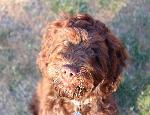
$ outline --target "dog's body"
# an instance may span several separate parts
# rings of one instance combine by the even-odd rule
[[[41,82],[39,84],[37,92],[38,95],[34,97],[34,102],[32,106],[32,109],[33,115],[116,115],[117,113],[116,104],[111,96],[102,98],[100,95],[96,95],[92,94],[88,97],[81,101],[82,102],[73,99],[69,99],[64,97],[61,97],[55,94],[54,93],[53,87],[49,86],[49,83],[47,79],[45,78],[43,78]],[[80,112],[80,114],[74,114],[78,112]],[[52,90],[47,90],[47,89],[51,89]]]
[[[43,77],[41,81],[39,82],[36,94],[31,105],[31,110],[34,115],[97,115],[117,115],[117,106],[111,94],[116,91],[120,83],[122,70],[126,66],[125,62],[127,58],[127,54],[122,44],[111,32],[104,24],[97,20],[95,20],[89,15],[84,14],[62,19],[54,22],[48,25],[42,43],[42,48],[38,58],[37,59],[37,63],[39,67]]]

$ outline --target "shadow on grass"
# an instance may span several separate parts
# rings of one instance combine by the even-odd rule
[[[149,107],[150,105],[150,100],[149,102],[150,96],[146,101],[148,102],[145,102],[145,100],[142,102],[139,101],[139,97],[141,97],[145,95],[148,95],[147,89],[150,84],[150,73],[148,73],[149,69],[146,65],[150,66],[149,65],[150,55],[150,48],[149,44],[150,44],[149,36],[150,30],[149,28],[150,22],[148,12],[149,5],[148,5],[150,2],[147,0],[140,1],[136,0],[133,0],[128,3],[126,7],[122,8],[120,11],[113,20],[110,25],[112,26],[112,31],[113,29],[115,33],[117,33],[124,43],[127,48],[129,52],[131,64],[130,64],[128,69],[125,73],[124,76],[124,80],[119,89],[117,92],[118,103],[120,107],[120,114],[123,115],[131,115],[135,114],[144,115],[150,114]]]

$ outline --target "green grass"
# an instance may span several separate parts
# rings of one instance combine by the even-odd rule
[[[13,64],[11,68],[12,73],[12,77],[11,82],[9,86],[9,90],[12,92],[16,92],[16,88],[19,84],[21,81],[25,79],[25,74],[23,74],[21,68],[20,69],[20,64],[16,64],[16,65],[13,66]]]
[[[3,48],[5,49],[0,49],[0,73],[2,74],[5,69],[6,68],[11,65],[11,63],[15,57],[15,54],[13,49],[7,48]],[[10,72],[9,70],[8,74]],[[3,77],[3,76],[4,75],[0,76]],[[6,47],[5,45],[4,47]]]
[[[66,12],[70,14],[83,13],[91,13],[96,9],[91,8],[90,1],[91,0],[57,0],[53,1],[49,1],[51,2],[51,7],[53,12],[57,14],[59,14],[61,12]],[[99,7],[100,5],[99,9],[109,10],[115,12],[119,11],[121,9],[125,2],[125,0],[99,0]],[[96,4],[98,4],[97,2]]]
[[[125,44],[128,48],[130,54],[131,64],[128,71],[126,71],[124,77],[124,81],[122,85],[121,83],[121,86],[118,91],[118,104],[119,102],[121,112],[119,113],[123,113],[125,112],[129,115],[134,113],[138,114],[147,115],[149,110],[148,109],[150,105],[150,96],[148,91],[147,90],[150,90],[150,87],[147,86],[150,84],[150,74],[144,70],[145,65],[149,62],[150,58],[150,49],[142,49],[140,44],[139,39],[135,38],[132,33],[128,32],[128,35],[127,33],[121,36],[124,38],[130,38],[128,39],[123,39],[123,40]],[[145,87],[147,87],[147,88],[145,91]]]
[[[117,12],[121,9],[125,2],[125,0],[99,0],[99,4],[101,9],[105,10],[109,10],[115,13],[116,12]]]
[[[113,1],[114,0],[99,0],[99,2],[102,8],[108,8]]]
[[[120,24],[125,23],[123,24],[128,24],[128,31],[124,32],[120,32],[120,37],[127,48],[129,52],[130,58],[130,64],[128,68],[128,72],[127,70],[124,75],[124,80],[120,87],[118,91],[117,90],[118,103],[120,107],[120,114],[123,115],[134,115],[132,114],[141,115],[149,115],[150,113],[149,109],[150,107],[150,81],[150,76],[149,69],[146,65],[150,62],[150,50],[149,43],[150,41],[148,36],[149,32],[148,25],[150,23],[148,19],[149,17],[141,10],[139,10],[135,17],[124,17],[114,23],[114,27],[118,28]],[[145,69],[147,67],[148,71]],[[132,20],[136,19],[136,21]]]
[[[117,92],[118,98],[118,102],[120,106],[120,113],[125,113],[129,115],[132,113],[140,114],[141,113],[146,113],[147,109],[148,107],[149,109],[150,101],[148,100],[140,100],[145,97],[142,96],[146,95],[147,97],[144,99],[148,99],[149,97],[149,92],[145,91],[145,87],[147,87],[150,83],[150,76],[148,75],[143,75],[145,74],[143,70],[143,72],[139,70],[136,71],[140,71],[139,72],[135,72],[131,74],[127,73],[125,74],[124,79],[125,77],[124,81],[119,88],[119,90]],[[148,87],[147,90],[150,90],[150,87]]]
[[[150,115],[150,83],[141,93],[138,98],[137,102],[139,110],[141,111],[142,115]]]
[[[123,113],[125,112],[130,115],[130,114],[134,114],[133,113],[146,115],[147,111],[148,111],[147,108],[149,108],[150,102],[149,100],[150,98],[149,92],[148,92],[144,90],[150,83],[150,74],[147,73],[144,69],[145,64],[149,61],[150,57],[150,53],[148,49],[145,51],[143,51],[140,47],[140,45],[138,39],[134,39],[132,42],[130,39],[130,43],[133,44],[130,46],[130,50],[129,50],[131,58],[132,58],[132,65],[130,65],[129,70],[130,71],[126,71],[124,77],[124,81],[120,88],[119,89],[117,93],[118,93],[118,100],[120,107],[121,112],[119,113]],[[146,96],[145,100],[141,98],[145,98],[144,97],[145,94]],[[150,90],[150,88],[149,86],[147,90]],[[126,41],[125,43],[127,43]],[[141,99],[143,100],[140,100]]]
[[[51,6],[53,11],[57,14],[61,12],[66,12],[71,14],[75,14],[79,12],[81,12],[86,13],[90,11],[89,6],[87,0],[53,0],[55,1],[51,1],[52,6],[51,4]]]
[[[4,47],[8,45],[7,43],[7,39],[12,31],[12,29],[8,28],[0,28],[0,47]]]
[[[4,64],[0,64],[0,73],[4,70],[5,66]]]

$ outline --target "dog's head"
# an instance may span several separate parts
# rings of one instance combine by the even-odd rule
[[[43,38],[41,51],[37,59],[37,63],[42,73],[43,77],[47,77],[50,82],[50,84],[54,86],[54,90],[58,93],[58,95],[70,98],[82,99],[81,98],[89,95],[90,93],[95,91],[97,93],[101,92],[104,95],[110,94],[116,90],[120,82],[120,78],[123,67],[125,67],[125,62],[127,58],[127,54],[120,40],[114,36],[110,30],[101,22],[97,20],[95,20],[90,16],[86,14],[76,16],[62,19],[56,21],[51,23],[47,25],[46,31]]]

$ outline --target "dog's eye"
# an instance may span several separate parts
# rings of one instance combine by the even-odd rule
[[[100,61],[98,56],[95,56],[95,59],[98,65],[99,63],[100,65]]]
[[[93,53],[98,54],[98,49],[96,48],[90,48],[95,52]]]
[[[97,64],[100,64],[99,56],[99,52],[97,48],[92,48],[92,50],[94,53],[94,57]]]

